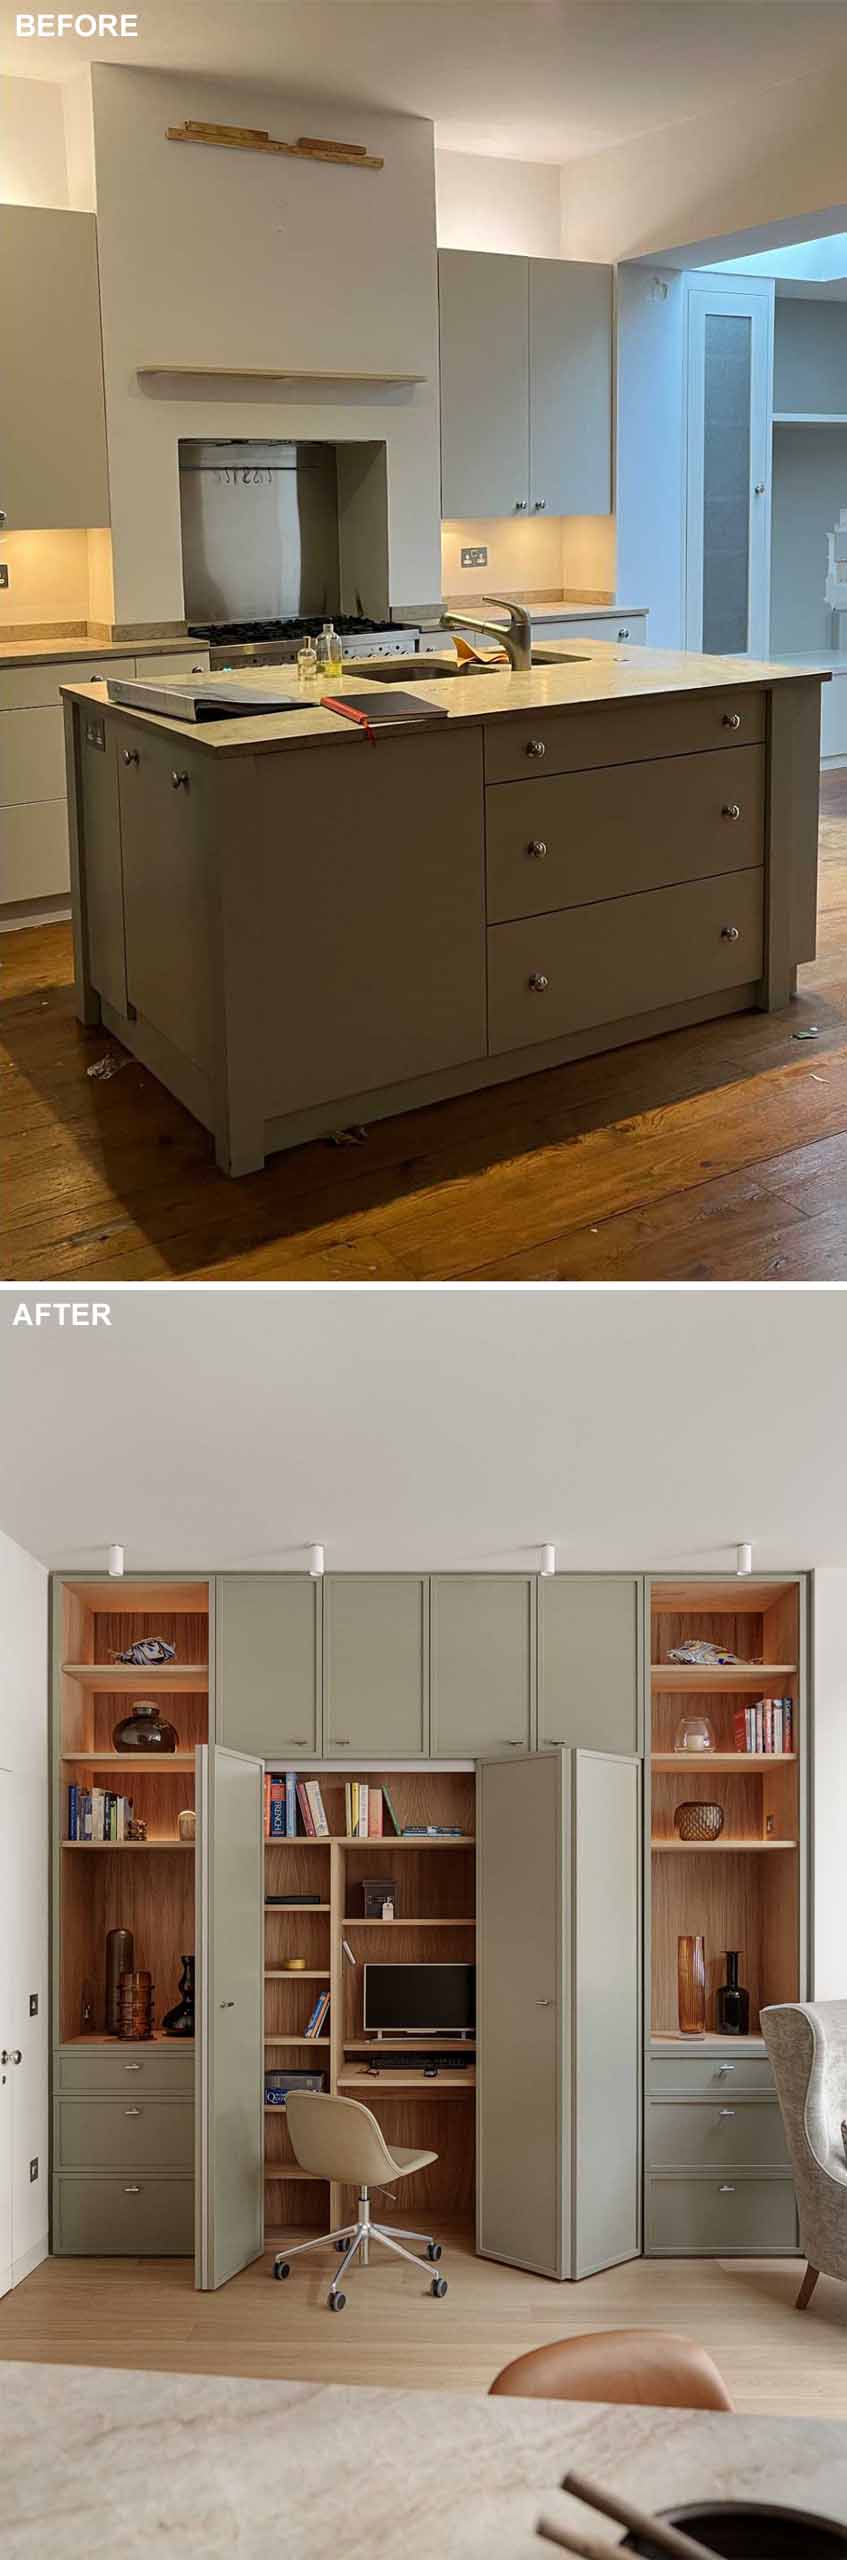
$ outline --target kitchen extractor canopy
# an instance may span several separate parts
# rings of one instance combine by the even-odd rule
[[[185,614],[190,623],[238,621],[348,612],[384,617],[388,607],[387,506],[386,452],[384,444],[203,439],[180,441],[179,464]]]

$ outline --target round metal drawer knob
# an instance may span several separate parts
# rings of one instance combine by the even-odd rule
[[[721,929],[721,938],[733,943],[738,941],[740,937],[740,932],[738,926],[731,925],[724,925]]]
[[[188,789],[189,781],[189,775],[187,771],[183,771],[173,770],[171,774],[172,787],[175,789],[184,788]]]
[[[725,712],[722,716],[722,725],[734,729],[740,728],[741,722],[741,715],[736,711],[731,712]]]
[[[545,742],[537,739],[531,739],[527,742],[526,751],[528,756],[539,759],[543,758],[546,752]]]
[[[126,766],[138,765],[140,760],[139,751],[134,749],[125,748],[123,751],[123,761]]]
[[[732,804],[724,804],[721,813],[724,818],[736,823],[740,818],[741,813],[739,804],[734,803]]]
[[[547,976],[541,972],[536,972],[531,975],[528,982],[530,991],[535,992],[542,992],[546,990],[549,982]]]
[[[547,857],[547,845],[545,840],[532,840],[528,843],[527,850],[529,857],[540,861]]]
[[[617,635],[618,641],[626,641],[630,639],[631,634],[629,626],[625,626],[618,629]]]

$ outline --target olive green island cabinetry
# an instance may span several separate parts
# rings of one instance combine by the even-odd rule
[[[814,957],[821,678],[803,669],[583,642],[551,646],[527,673],[503,669],[418,679],[415,659],[405,675],[430,725],[366,735],[321,705],[194,726],[112,705],[105,684],[64,687],[78,1012],[85,1023],[104,1022],[213,1133],[218,1164],[232,1175],[256,1169],[271,1151],[344,1125],[518,1076],[695,1020],[788,1003],[800,963]],[[367,709],[374,687],[354,672],[334,688]],[[278,670],[250,677],[267,694],[280,691]]]

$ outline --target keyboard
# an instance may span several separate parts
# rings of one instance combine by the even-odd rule
[[[434,2066],[436,2072],[447,2070],[467,2070],[473,2066],[476,2054],[472,2049],[448,2050],[441,2052],[429,2052],[407,2048],[402,2051],[391,2051],[381,2046],[377,2052],[367,2058],[367,2069],[373,2073],[407,2071],[411,2068],[425,2069]]]

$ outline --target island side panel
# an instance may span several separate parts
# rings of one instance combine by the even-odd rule
[[[775,685],[770,692],[766,857],[767,888],[765,962],[761,1001],[762,1009],[777,1010],[786,1004],[794,991],[797,965],[815,959],[816,948],[820,764],[820,677]]]
[[[343,1099],[485,1058],[486,1020],[482,741],[478,726],[445,727],[358,739],[341,752],[335,746],[256,758],[256,800],[263,852],[264,968],[268,1032],[267,1115],[278,1118],[326,1102],[336,1112]]]
[[[89,1028],[101,1022],[101,977],[103,973],[104,943],[94,924],[98,913],[110,920],[112,930],[105,935],[106,974],[113,983],[107,960],[110,943],[123,959],[123,906],[113,740],[108,738],[105,716],[86,712],[66,695],[63,702],[75,984],[75,1008],[78,1019]],[[95,766],[93,745],[84,746],[86,720],[92,725],[98,718],[104,744]],[[125,966],[118,979],[125,1011]],[[102,772],[98,789],[98,765]]]

